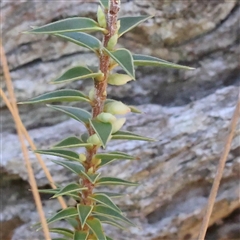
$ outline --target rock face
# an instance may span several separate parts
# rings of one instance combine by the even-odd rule
[[[139,187],[119,188],[119,191],[128,194],[117,202],[127,214],[141,229],[130,228],[128,232],[123,233],[110,228],[105,230],[117,239],[164,240],[174,239],[189,240],[196,239],[216,168],[223,146],[229,123],[239,92],[239,34],[240,8],[238,1],[141,1],[135,0],[122,2],[122,15],[149,14],[156,16],[127,34],[120,40],[119,46],[124,46],[136,53],[150,54],[167,60],[195,67],[195,71],[185,71],[148,68],[137,68],[137,81],[120,88],[109,87],[109,95],[128,103],[140,105],[143,115],[129,115],[126,129],[156,138],[155,143],[114,141],[110,144],[107,150],[125,151],[142,158],[138,161],[125,161],[105,167],[101,174],[124,177],[140,183]],[[34,1],[27,2],[15,2],[3,1],[1,5],[3,37],[3,44],[6,51],[17,98],[20,101],[54,89],[67,87],[80,89],[87,92],[92,84],[89,80],[66,85],[49,85],[49,81],[70,67],[83,64],[96,65],[96,60],[91,53],[82,48],[49,36],[36,36],[19,34],[31,26],[42,25],[65,17],[80,16],[95,16],[97,2],[93,1],[68,1],[50,2]],[[2,127],[3,144],[1,166],[2,180],[0,186],[3,195],[1,209],[1,220],[3,228],[0,235],[0,239],[43,239],[40,232],[36,233],[30,227],[38,218],[27,181],[27,176],[13,122],[3,101],[1,104]],[[239,188],[238,190],[240,154],[239,126],[238,126],[226,167],[211,221],[207,239],[211,240],[238,239],[239,233]],[[84,130],[78,123],[54,112],[42,105],[36,106],[20,106],[21,116],[26,127],[30,129],[30,134],[39,148],[47,147],[66,136],[79,134]],[[62,184],[75,179],[67,171],[54,164],[45,157],[44,159],[56,182]],[[47,187],[48,183],[31,151],[30,155],[39,187]],[[54,201],[43,195],[43,202],[46,213],[59,210],[60,206]]]

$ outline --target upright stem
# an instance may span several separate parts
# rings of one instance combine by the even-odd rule
[[[109,73],[110,63],[110,57],[101,49],[99,52],[99,65],[100,69],[103,74],[103,78],[100,81],[96,79],[94,81],[94,94],[95,92],[94,100],[92,104],[92,119],[96,118],[103,110],[105,101],[107,96],[107,81]],[[104,47],[107,47],[109,41],[112,36],[116,33],[117,29],[117,16],[120,9],[120,0],[110,0],[110,5],[108,11],[106,12],[107,28],[107,34],[104,35],[102,41]],[[94,146],[88,149],[86,153],[86,158],[85,166],[87,172],[93,165],[92,159],[97,152],[99,146]],[[94,186],[88,179],[83,179],[83,185],[89,189],[83,192],[82,200],[84,204],[88,205],[92,203],[87,200],[87,197],[92,193]],[[92,127],[89,125],[88,130],[90,136],[95,133]]]

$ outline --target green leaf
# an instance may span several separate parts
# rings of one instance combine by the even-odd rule
[[[46,105],[49,107],[53,109],[64,113],[70,117],[76,120],[85,124],[88,123],[90,118],[91,118],[91,114],[87,111],[86,110],[74,107],[63,106],[57,105]]]
[[[65,72],[59,77],[52,81],[52,83],[56,84],[60,83],[64,83],[73,81],[86,79],[93,78],[97,77],[102,75],[102,73],[93,73],[92,71],[85,67],[81,66],[77,66],[70,69]]]
[[[83,142],[87,142],[87,141],[89,137],[89,133],[88,132],[84,132],[86,133],[83,133],[80,137]]]
[[[119,212],[112,209],[108,207],[99,205],[98,206],[94,206],[93,211],[93,212],[103,216],[113,218],[117,220],[126,222],[126,223],[131,225],[134,226],[134,224],[120,213]]]
[[[69,208],[64,209],[60,211],[53,216],[47,220],[48,225],[49,224],[60,220],[69,218],[74,217],[76,217],[78,214],[77,209],[73,207],[69,207]]]
[[[58,188],[54,189],[38,189],[38,192],[41,193],[52,194],[56,194],[60,189],[61,188]]]
[[[116,211],[121,212],[121,211],[115,204],[107,195],[100,193],[94,193],[93,195],[88,198],[92,199],[101,204],[109,207]]]
[[[87,238],[89,234],[88,232],[82,231],[75,231],[74,235],[73,240],[87,240]]]
[[[91,174],[87,173],[84,171],[81,172],[91,183],[95,183],[98,178],[100,175],[100,173],[92,174],[94,173]]]
[[[78,223],[77,218],[70,218],[65,220],[75,229],[79,227],[79,221]]]
[[[108,153],[100,153],[95,155],[96,158],[101,159],[101,162],[99,166],[104,166],[116,160],[123,159],[131,160],[135,158],[134,157],[130,155],[124,153],[118,152],[112,152]]]
[[[75,90],[67,89],[63,89],[65,90],[59,90],[52,92],[46,93],[31,99],[30,100],[18,103],[19,104],[30,104],[39,103],[58,102],[64,102],[83,101],[90,102],[89,98],[86,95],[79,91]]]
[[[37,27],[25,33],[29,33],[40,34],[44,33],[45,34],[52,34],[70,32],[89,31],[104,31],[104,29],[99,27],[97,22],[89,18],[81,17],[72,17],[74,18],[69,18],[50,23],[40,27]]]
[[[55,198],[59,196],[65,195],[69,195],[69,193],[77,192],[88,189],[86,187],[82,187],[79,185],[75,183],[71,183],[61,189],[60,190],[60,191],[55,194],[52,198]]]
[[[76,162],[66,161],[52,160],[52,162],[53,162],[64,167],[68,169],[74,173],[78,174],[79,176],[83,170],[84,172],[84,167],[80,164],[82,163]]]
[[[112,125],[109,123],[104,123],[97,120],[91,120],[89,121],[95,132],[97,134],[103,145],[103,147],[105,147],[107,142],[108,141],[110,136],[111,136],[112,129]]]
[[[123,197],[123,194],[108,192],[96,192],[93,194],[104,194],[108,196],[108,197],[115,198]]]
[[[125,33],[129,31],[135,27],[139,24],[148,19],[152,17],[153,16],[142,15],[144,16],[137,16],[123,17],[119,18],[120,22],[121,25],[118,33],[119,37],[123,35]]]
[[[99,0],[99,1],[103,8],[104,8],[108,9],[109,7],[109,0]]]
[[[162,67],[173,68],[189,70],[193,70],[194,68],[177,64],[166,61],[155,57],[145,55],[137,54],[133,54],[133,57],[134,65],[139,66],[155,66]]]
[[[99,240],[106,240],[106,238],[103,231],[101,224],[101,223],[98,219],[94,218],[96,219],[87,220],[86,223],[91,230],[97,238]]]
[[[106,235],[106,240],[113,240],[113,239],[107,236]]]
[[[73,231],[72,231],[68,229],[62,228],[50,228],[49,231],[55,233],[61,234],[65,236],[66,237],[73,238]]]
[[[91,213],[93,208],[93,206],[82,205],[78,204],[77,207],[79,218],[81,222],[82,227],[84,227],[85,223],[87,219]]]
[[[59,149],[51,149],[49,150],[35,150],[34,152],[45,155],[48,155],[61,157],[69,160],[78,161],[79,159],[79,155],[76,153],[72,151]]]
[[[126,73],[134,79],[135,79],[135,71],[133,62],[133,58],[131,52],[129,50],[125,49],[119,49],[115,51],[110,51],[105,48],[106,53],[115,61],[121,66]]]
[[[126,131],[119,131],[117,132],[113,134],[112,133],[112,138],[110,139],[114,139],[129,140],[133,140],[148,141],[155,141],[154,139],[145,137],[140,135],[136,134]]]
[[[134,106],[129,106],[128,104],[128,106],[131,110],[131,112],[136,113],[142,114],[140,113],[142,113],[139,109]]]
[[[76,32],[69,32],[71,33],[56,34],[56,36],[58,36],[69,41],[74,43],[78,45],[89,49],[92,51],[96,52],[96,50],[100,49],[101,45],[101,42],[96,38],[86,33]]]
[[[133,186],[137,186],[138,184],[139,183],[135,183],[123,180],[118,178],[112,177],[103,177],[99,179],[98,180],[96,183],[96,185],[122,185]]]
[[[94,213],[94,217],[100,220],[101,223],[108,224],[114,226],[123,230],[127,229],[126,228],[120,224],[116,221],[115,221],[111,218],[109,218],[105,216],[97,215],[97,214],[95,215]]]
[[[84,147],[88,147],[92,146],[92,144],[84,142],[80,139],[74,136],[73,137],[69,137],[63,140],[57,144],[52,147],[52,148],[56,149],[65,148],[69,148]]]

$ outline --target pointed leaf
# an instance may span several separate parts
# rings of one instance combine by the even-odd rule
[[[84,133],[80,136],[82,137],[80,137],[83,142],[87,142],[87,141],[89,137],[89,133],[87,132]]]
[[[65,236],[66,237],[73,238],[73,231],[72,231],[68,229],[62,228],[50,228],[49,231],[55,233],[61,234]]]
[[[112,129],[112,125],[109,123],[104,123],[97,120],[90,120],[90,123],[96,133],[101,141],[103,145],[103,147],[105,147],[107,142],[108,141],[110,136],[111,136]]]
[[[120,22],[121,25],[118,33],[119,37],[123,35],[125,33],[129,31],[135,27],[139,24],[148,19],[152,17],[153,16],[142,15],[144,16],[135,16],[123,17],[119,18]]]
[[[99,193],[101,194],[96,193],[94,194],[90,197],[88,198],[93,199],[97,202],[101,204],[109,207],[116,211],[121,212],[121,211],[115,204],[107,195],[103,194]]]
[[[87,219],[91,213],[93,208],[93,206],[82,205],[78,204],[77,207],[79,218],[81,222],[82,227],[84,227],[85,223]]]
[[[129,140],[133,140],[148,141],[156,141],[153,139],[149,138],[136,134],[126,131],[119,131],[117,132],[113,134],[112,133],[112,138],[110,139],[114,139]]]
[[[195,68],[193,68],[186,66],[181,65],[169,62],[155,57],[144,55],[137,54],[133,54],[133,57],[134,65],[139,66],[155,66],[162,67],[173,68],[189,70],[193,70]]]
[[[76,231],[74,234],[73,240],[87,240],[87,238],[89,234],[88,232],[82,231]]]
[[[135,79],[135,70],[134,68],[132,55],[130,51],[126,49],[119,49],[115,51],[111,51],[111,52],[105,48],[106,53],[115,61],[121,66],[126,73],[134,79]]]
[[[111,218],[109,218],[105,216],[97,215],[97,214],[95,215],[94,213],[94,217],[100,220],[101,223],[108,224],[114,226],[123,230],[127,229],[126,228],[120,224],[116,221],[115,221]]]
[[[95,183],[98,178],[100,175],[100,173],[95,173],[97,174],[92,173],[92,174],[87,173],[84,171],[80,172],[92,183]]]
[[[71,33],[56,34],[56,36],[58,36],[69,41],[74,43],[78,45],[89,49],[92,51],[96,52],[97,49],[100,49],[101,45],[101,42],[96,38],[86,33],[78,32],[69,32]]]
[[[96,219],[87,220],[86,223],[91,230],[97,238],[99,240],[106,240],[106,238],[103,231],[101,224],[101,223],[98,219],[94,218]]]
[[[109,7],[109,0],[99,0],[99,1],[103,8],[104,8],[108,9]]]
[[[70,218],[65,220],[75,229],[77,229],[79,226],[79,221],[78,223],[77,218]]]
[[[122,185],[133,186],[137,186],[138,184],[139,183],[135,183],[123,180],[118,178],[112,177],[103,177],[99,179],[98,180],[96,183],[96,185]]]
[[[84,142],[80,139],[74,136],[73,137],[69,137],[63,140],[57,144],[52,147],[52,148],[56,149],[65,148],[69,148],[84,147],[88,147],[92,146],[92,144]]]
[[[52,194],[56,194],[60,189],[61,188],[58,188],[54,189],[38,189],[38,192],[41,193]]]
[[[66,168],[75,173],[79,175],[79,173],[80,175],[83,170],[84,172],[84,168],[81,164],[81,163],[78,162],[66,161],[53,160],[51,161]]]
[[[55,84],[60,83],[64,83],[73,81],[86,79],[93,78],[97,77],[102,75],[102,73],[94,73],[90,70],[87,68],[82,66],[78,66],[70,69],[65,72],[59,77],[51,82]]]
[[[68,218],[74,217],[78,215],[77,209],[73,207],[69,207],[69,208],[64,209],[55,214],[55,215],[47,220],[48,225],[49,224],[57,221],[60,220]]]
[[[115,198],[123,197],[123,194],[108,192],[96,192],[93,194],[104,194],[108,196],[108,197]]]
[[[69,18],[50,23],[40,27],[37,27],[27,32],[28,33],[40,34],[41,33],[52,34],[69,32],[88,31],[104,31],[104,29],[99,27],[97,22],[89,18],[81,17],[72,17],[74,18]]]
[[[57,105],[46,105],[49,107],[53,109],[64,113],[74,119],[78,121],[86,124],[87,122],[88,124],[90,117],[91,119],[91,114],[87,111],[86,110],[74,107],[63,106]]]
[[[52,198],[55,198],[59,196],[65,195],[69,195],[69,193],[77,192],[88,189],[86,187],[82,187],[79,185],[75,183],[71,183],[61,189],[60,190],[60,191],[55,194]]]
[[[120,213],[119,212],[112,209],[108,207],[99,205],[98,206],[94,206],[93,211],[93,212],[106,217],[110,217],[115,219],[118,220],[126,222],[126,223],[131,225],[134,226],[134,224]]]
[[[61,157],[69,160],[78,161],[79,159],[79,155],[76,153],[72,151],[59,149],[52,149],[48,150],[38,150],[34,151],[34,152],[45,155],[48,155]]]
[[[46,93],[31,99],[30,100],[18,103],[19,104],[30,104],[39,103],[58,102],[64,102],[83,101],[90,102],[89,98],[86,95],[79,91],[75,90],[67,89],[63,89],[65,90],[59,90],[52,92]]]

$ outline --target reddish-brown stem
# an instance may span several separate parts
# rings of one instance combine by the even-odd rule
[[[92,104],[92,119],[96,118],[103,110],[105,101],[107,96],[107,81],[110,69],[110,57],[105,53],[103,49],[99,49],[99,65],[100,71],[103,73],[103,77],[100,81],[96,79],[94,81],[94,85],[95,93],[94,100]],[[120,7],[120,0],[110,0],[110,5],[108,11],[106,12],[107,28],[107,33],[103,37],[103,47],[107,47],[109,41],[112,36],[116,33],[117,27],[117,17]],[[82,203],[87,205],[91,205],[91,201],[87,199],[89,195],[91,195],[93,191],[94,186],[88,179],[84,178],[82,184],[89,189],[83,191],[82,198]],[[94,146],[91,148],[87,149],[85,167],[87,172],[93,165],[92,159],[97,152],[99,146]],[[94,131],[91,126],[88,126],[88,132],[90,136],[94,134]],[[93,172],[96,171],[94,167]]]

